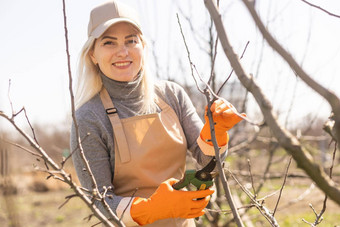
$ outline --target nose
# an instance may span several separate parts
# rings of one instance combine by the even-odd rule
[[[128,47],[125,45],[120,45],[118,48],[117,52],[117,56],[124,57],[128,55]]]

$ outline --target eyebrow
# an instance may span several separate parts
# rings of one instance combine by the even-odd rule
[[[117,40],[117,38],[112,36],[103,36],[101,39],[101,40],[106,39],[110,39]],[[132,34],[124,37],[126,38],[124,39],[127,39],[133,37],[137,37],[137,35],[136,34]]]

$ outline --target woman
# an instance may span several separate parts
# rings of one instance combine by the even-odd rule
[[[214,154],[210,139],[209,123],[203,125],[186,93],[178,84],[164,81],[154,84],[147,71],[146,58],[146,45],[137,15],[131,8],[119,2],[112,0],[92,9],[88,29],[88,40],[85,44],[81,53],[76,100],[77,109],[76,116],[83,149],[99,189],[102,193],[107,188],[106,200],[110,207],[127,226],[145,225],[156,226],[195,226],[193,219],[204,214],[203,210],[209,201],[209,196],[214,192],[210,189],[195,191],[174,190],[171,186],[183,176],[187,149],[191,151],[194,158],[202,165],[206,164]],[[218,143],[221,148],[221,154],[225,154],[228,140],[228,130],[242,119],[229,109],[233,107],[224,100],[217,100],[211,108],[216,122],[216,134]],[[90,190],[93,188],[89,173],[85,169],[79,151],[72,155],[78,177],[83,187]],[[76,150],[77,140],[74,125],[71,132],[71,149]],[[105,213],[105,209],[98,204],[99,208]]]

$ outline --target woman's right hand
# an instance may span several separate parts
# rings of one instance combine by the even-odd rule
[[[135,222],[136,222],[140,225],[150,224],[157,220],[171,218],[193,218],[198,217],[204,214],[203,210],[207,205],[210,199],[209,195],[213,194],[214,191],[210,189],[195,191],[189,191],[177,190],[172,187],[172,185],[179,181],[173,178],[172,178],[163,182],[162,182],[155,192],[148,199],[137,197],[133,200],[131,207],[131,216]]]

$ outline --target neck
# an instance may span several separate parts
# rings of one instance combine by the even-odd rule
[[[143,97],[143,90],[142,77],[139,73],[135,79],[135,80],[127,82],[114,80],[102,74],[101,75],[102,80],[104,86],[107,90],[110,95],[113,99],[125,100],[134,99],[138,99]]]

